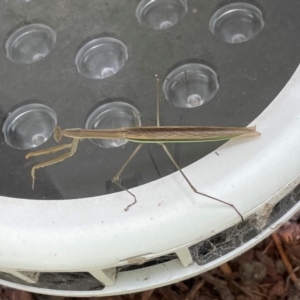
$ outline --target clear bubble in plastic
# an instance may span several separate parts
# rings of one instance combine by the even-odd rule
[[[19,149],[31,149],[36,147],[46,142],[53,133],[55,129],[57,122],[57,118],[56,114],[52,109],[45,105],[36,103],[32,103],[20,107],[11,112],[6,119],[3,125],[2,129],[4,136],[6,144],[14,148]]]
[[[136,16],[139,22],[144,25],[157,30],[164,29],[171,27],[177,24],[184,17],[188,10],[187,4],[186,0],[163,0],[165,1],[157,0],[142,0],[137,7],[136,12]]]
[[[128,58],[128,51],[126,45],[120,41],[114,38],[106,37],[94,39],[85,44],[78,52],[75,59],[75,63],[80,74],[88,78],[95,79],[103,79],[112,76],[121,70],[125,64]]]
[[[8,39],[5,46],[6,50],[6,54],[9,59],[15,63],[20,64],[31,64],[39,61],[46,57],[54,47],[56,40],[56,33],[49,27],[43,24],[29,24],[31,25],[26,25],[14,31]]]
[[[248,3],[234,3],[223,6],[215,12],[211,18],[209,25],[211,31],[216,37],[225,42],[230,43],[240,43],[245,42],[252,39],[257,36],[264,26],[264,22],[262,13],[260,9],[253,5]]]
[[[214,70],[207,66],[203,64],[195,63],[188,63],[190,64],[185,64],[178,67],[172,71],[167,75],[167,79],[164,80],[162,88],[166,98],[168,100],[176,106],[186,108],[192,108],[200,106],[212,99],[217,92],[219,88],[218,76]]]
[[[139,111],[133,106],[125,102],[111,102],[102,105],[92,112],[88,118],[85,125],[85,129],[114,129],[124,127],[137,127],[141,126],[141,120]],[[105,148],[114,148],[122,146],[126,144],[128,140],[122,139],[105,139],[101,140],[93,139],[91,141],[98,146]]]

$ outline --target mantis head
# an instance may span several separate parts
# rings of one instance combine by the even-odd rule
[[[59,143],[60,142],[61,142],[63,136],[62,131],[62,129],[58,126],[56,126],[55,129],[54,133],[54,137],[55,141]]]

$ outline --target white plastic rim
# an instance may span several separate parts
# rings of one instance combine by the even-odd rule
[[[180,248],[195,244],[239,222],[239,218],[233,209],[193,193],[178,172],[161,179],[133,189],[139,202],[128,211],[124,213],[124,206],[132,200],[126,192],[82,199],[57,201],[29,200],[1,197],[0,224],[0,240],[6,242],[1,244],[0,259],[0,267],[39,272],[76,272],[98,268],[105,269],[130,263],[134,257],[151,258],[174,252]],[[234,204],[245,218],[262,209],[266,204],[278,202],[300,183],[300,162],[299,158],[300,140],[299,130],[300,126],[300,67],[269,107],[250,125],[256,125],[261,137],[250,139],[229,141],[217,150],[219,156],[214,152],[184,169],[187,176],[199,190]],[[261,239],[265,237],[297,210],[298,204],[289,213],[262,234],[226,256],[203,267],[194,264],[186,269],[176,260],[152,267],[119,274],[115,285],[100,291],[87,292],[47,290],[0,281],[3,284],[40,293],[71,296],[121,294],[155,287],[188,278],[220,264],[238,255],[254,245]],[[143,278],[155,276],[155,280],[142,282],[142,280],[130,281],[131,276]],[[153,275],[153,270],[157,270],[157,275]]]

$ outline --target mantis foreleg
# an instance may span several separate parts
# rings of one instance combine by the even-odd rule
[[[70,157],[76,152],[79,140],[77,139],[73,139],[72,143],[68,144],[61,145],[44,150],[41,150],[37,151],[28,153],[25,158],[27,159],[34,156],[39,156],[57,152],[61,151],[61,150],[70,148],[71,150],[68,152],[64,154],[49,160],[40,163],[34,166],[33,167],[31,171],[32,183],[32,189],[34,189],[35,176],[35,172],[37,169],[45,167],[63,161],[68,158]]]

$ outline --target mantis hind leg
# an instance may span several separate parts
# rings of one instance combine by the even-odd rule
[[[242,215],[234,205],[225,201],[219,199],[211,196],[204,193],[199,192],[192,184],[183,172],[172,156],[168,149],[165,145],[161,143],[160,145],[161,145],[170,159],[174,165],[182,175],[193,191],[198,194],[209,198],[216,201],[220,202],[233,208],[237,213],[243,222],[244,219]]]
[[[28,153],[25,157],[27,159],[31,157],[45,155],[58,152],[64,149],[70,149],[70,151],[64,154],[59,156],[40,163],[34,166],[33,167],[31,171],[32,183],[32,189],[34,189],[35,177],[35,171],[40,168],[55,164],[64,160],[70,157],[76,152],[79,140],[78,139],[74,139],[70,144],[66,144],[58,146],[43,150],[36,151]]]
[[[122,173],[126,167],[130,162],[133,158],[139,151],[143,145],[144,144],[139,144],[137,147],[121,168],[114,177],[113,176],[112,182],[119,186],[119,187],[128,193],[134,198],[134,202],[133,202],[127,206],[127,207],[123,210],[128,211],[131,206],[132,206],[137,202],[136,197],[134,194],[129,191],[126,187],[122,186],[121,181],[119,178]]]

